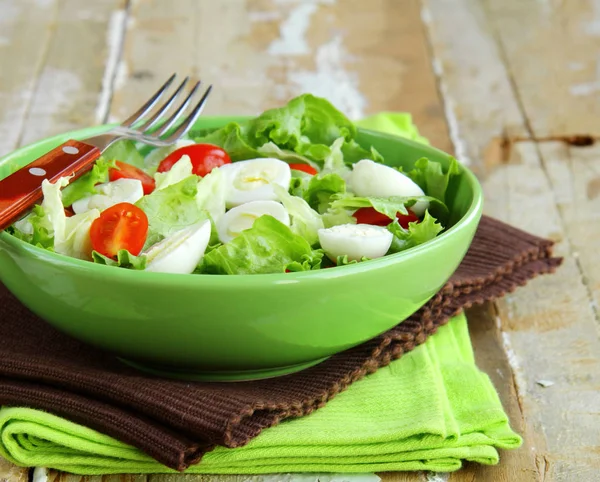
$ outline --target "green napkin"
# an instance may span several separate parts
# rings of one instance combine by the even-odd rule
[[[205,455],[201,463],[190,468],[186,473],[243,474],[298,472],[361,472],[425,470],[448,472],[459,469],[463,460],[495,465],[499,459],[497,448],[517,448],[521,443],[520,437],[512,431],[497,395],[488,377],[476,368],[465,319],[461,314],[443,327],[423,345],[375,373],[352,385],[322,408],[305,417],[288,420],[263,432],[246,446],[234,449],[219,447]],[[78,474],[151,473],[173,472],[134,448],[93,430],[44,412],[25,408],[1,408],[0,413],[0,454],[17,465],[49,467]]]

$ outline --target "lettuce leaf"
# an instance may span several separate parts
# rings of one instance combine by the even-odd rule
[[[14,236],[35,246],[52,251],[54,250],[54,238],[53,231],[46,221],[46,215],[44,209],[41,205],[35,205],[29,215],[22,219],[16,222],[13,226],[8,229],[8,232]]]
[[[121,139],[113,144],[104,151],[103,156],[108,162],[120,161],[137,167],[143,169],[145,164],[144,161],[144,157],[138,150],[134,141],[126,139]]]
[[[348,259],[348,255],[344,255],[342,256],[338,256],[336,262],[336,266],[341,266],[346,265],[357,264],[359,261],[354,259],[355,260],[350,260]],[[368,261],[371,259],[364,256],[361,258],[360,262]]]
[[[320,170],[319,165],[306,157],[292,151],[286,149],[282,149],[273,142],[268,142],[257,149],[260,154],[269,157],[276,158],[288,163],[297,163],[309,165],[318,171]]]
[[[221,217],[225,214],[226,208],[226,204],[225,200],[229,183],[227,178],[223,170],[217,168],[212,170],[211,172],[199,180],[197,187],[196,201],[199,208],[209,213],[214,222],[218,222]],[[216,234],[216,229],[214,229],[212,234]]]
[[[408,249],[435,238],[443,229],[442,225],[426,211],[422,222],[410,222],[406,230],[395,221],[388,226],[388,230],[394,235],[394,238],[388,254],[394,253]]]
[[[283,188],[277,185],[272,185],[279,200],[287,210],[291,219],[290,228],[293,233],[302,237],[307,240],[310,245],[314,245],[318,243],[318,230],[324,228],[323,222],[319,214],[311,208],[307,202],[301,198],[291,195]]]
[[[110,161],[104,157],[100,157],[90,171],[82,176],[77,180],[67,185],[62,192],[62,202],[65,207],[71,206],[74,202],[91,194],[97,194],[95,187],[98,184],[109,182],[109,168],[117,168],[114,160]]]
[[[162,173],[157,172],[154,175],[156,186],[156,190],[164,189],[185,179],[192,175],[193,169],[192,163],[190,157],[184,154],[181,159],[176,162],[169,171]]]
[[[318,174],[312,177],[302,195],[311,207],[320,213],[325,213],[329,208],[332,200],[332,196],[346,193],[346,182],[341,176],[335,173],[328,174]]]
[[[347,224],[357,224],[357,219],[353,215],[354,210],[348,210],[343,208],[339,208],[333,209],[330,208],[328,211],[321,215],[325,228],[334,227],[332,226]]]
[[[117,257],[116,261],[101,254],[96,251],[92,251],[92,258],[94,263],[137,270],[145,270],[147,259],[145,255],[137,256],[132,254],[127,250],[123,249],[118,251]]]
[[[331,205],[331,210],[336,211],[340,209],[351,209],[355,210],[366,207],[370,207],[392,219],[395,219],[397,213],[408,214],[407,209],[419,201],[425,200],[429,201],[430,206],[435,206],[435,209],[441,212],[442,216],[447,216],[448,210],[444,203],[437,199],[428,196],[406,197],[391,197],[387,198],[334,195]]]
[[[297,271],[306,269],[310,266],[312,270],[318,266],[323,255],[320,250],[313,250],[308,241],[301,236],[294,234],[291,229],[271,216],[265,215],[258,218],[254,223],[252,228],[245,230],[237,237],[231,241],[212,250],[204,255],[201,272],[209,274],[250,274],[283,273],[288,269]]]
[[[437,199],[447,204],[450,202],[451,195],[448,193],[451,181],[453,176],[460,174],[459,165],[455,158],[451,158],[450,164],[448,169],[445,173],[440,162],[431,161],[426,158],[421,158],[415,164],[414,168],[407,174],[413,181],[419,185],[427,195]]]
[[[362,159],[381,160],[381,156],[373,149],[369,151],[362,148],[355,140],[357,133],[355,125],[342,113],[326,100],[309,94],[304,94],[289,101],[287,105],[280,108],[268,110],[256,118],[240,123],[233,122],[219,129],[204,133],[194,140],[199,142],[216,144],[226,150],[233,161],[269,156],[280,157],[276,154],[283,154],[286,161],[295,157],[292,153],[308,161],[316,162],[320,167],[334,150],[334,142],[339,139],[336,147],[345,163],[352,163]]]
[[[234,122],[230,123],[219,129],[200,137],[195,138],[195,143],[207,143],[216,145],[222,147],[228,154],[233,162],[237,161],[263,157],[257,148],[264,143],[257,143],[256,140],[250,137],[248,131],[250,121],[244,123],[240,124]]]
[[[135,204],[146,213],[149,223],[148,237],[144,248],[151,246],[178,231],[208,218],[208,214],[198,206],[196,198],[198,190],[198,177],[193,175],[163,189],[154,191],[140,200]]]

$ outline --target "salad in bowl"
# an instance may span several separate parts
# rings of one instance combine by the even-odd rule
[[[151,149],[123,139],[110,147],[87,174],[72,182],[69,178],[43,182],[43,202],[7,230],[13,236],[41,248],[70,257],[124,269],[165,273],[227,275],[283,273],[318,270],[368,261],[401,252],[434,239],[449,226],[449,188],[460,169],[453,158],[446,167],[423,156],[408,170],[386,165],[386,159],[374,147],[358,144],[356,126],[324,99],[307,94],[291,100],[286,106],[266,111],[258,117],[213,128],[197,129],[171,147]]]

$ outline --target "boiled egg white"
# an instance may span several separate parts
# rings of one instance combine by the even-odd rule
[[[276,200],[277,196],[274,191],[273,184],[277,184],[288,190],[290,185],[291,177],[291,171],[289,166],[286,162],[273,158],[260,158],[236,162],[219,167],[227,174],[229,186],[226,196],[227,208],[233,207],[253,201]]]
[[[354,164],[353,169],[348,178],[349,189],[358,196],[369,197],[399,197],[424,196],[425,194],[421,188],[412,180],[407,176],[396,170],[388,166],[364,159]],[[409,208],[418,216],[422,216],[430,203],[426,201],[420,201]]]
[[[217,224],[217,232],[221,242],[226,243],[239,236],[241,232],[252,227],[256,219],[264,215],[270,215],[288,227],[290,224],[290,218],[288,212],[282,204],[274,201],[252,201],[233,208],[223,215]]]
[[[384,256],[390,248],[393,238],[392,233],[383,227],[365,224],[343,224],[324,229],[318,231],[319,240],[322,248],[332,261],[336,261],[338,256],[347,256],[349,260],[354,260],[359,261],[364,257],[372,259]]]
[[[76,215],[94,209],[102,211],[114,205],[124,202],[133,204],[143,197],[144,193],[142,184],[140,180],[123,178],[115,181],[102,184],[98,184],[95,188],[98,193],[88,196],[76,201],[72,204],[72,208]]]
[[[160,242],[152,246],[144,253],[147,257],[146,271],[166,273],[191,274],[196,268],[200,262],[204,254],[210,238],[211,232],[211,225],[210,221],[206,220],[178,231]]]

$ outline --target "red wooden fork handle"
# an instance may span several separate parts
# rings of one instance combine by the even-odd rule
[[[74,175],[73,180],[89,170],[102,153],[97,147],[75,140],[69,140],[31,163],[0,181],[0,230],[5,229],[21,217],[38,202],[43,198],[41,184],[44,179],[54,182],[62,177]]]

